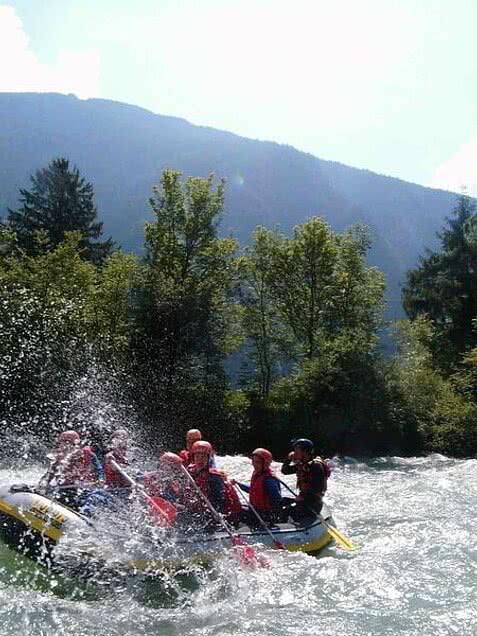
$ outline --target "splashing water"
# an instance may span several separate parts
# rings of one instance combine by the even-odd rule
[[[345,553],[331,546],[318,558],[280,551],[267,551],[271,568],[250,570],[239,568],[233,557],[225,557],[209,570],[199,568],[179,576],[164,572],[160,580],[128,579],[107,582],[94,590],[45,571],[1,546],[0,551],[0,620],[2,636],[86,635],[90,636],[151,635],[303,635],[339,633],[343,636],[408,634],[441,636],[477,633],[477,525],[474,512],[477,505],[477,460],[460,461],[436,456],[412,459],[388,458],[365,463],[352,462],[338,465],[330,482],[327,498],[339,527],[361,548],[356,553]],[[219,461],[232,477],[247,478],[250,472],[248,459],[227,456]],[[32,467],[26,471],[0,470],[0,483],[35,481],[40,471]]]

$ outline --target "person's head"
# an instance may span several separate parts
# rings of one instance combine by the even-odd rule
[[[271,463],[273,460],[272,454],[266,449],[262,448],[258,448],[253,451],[252,456],[252,463],[253,467],[256,472],[261,472],[266,469],[270,467]]]
[[[292,445],[294,454],[294,459],[297,461],[309,461],[314,455],[314,445],[312,441],[308,439],[304,438],[300,438],[292,441]]]
[[[200,430],[196,429],[191,429],[187,432],[186,437],[186,447],[188,451],[191,451],[191,449],[194,443],[201,440],[202,438],[202,434]]]
[[[196,441],[192,446],[190,451],[192,458],[194,464],[200,469],[208,467],[209,463],[209,459],[213,451],[210,443],[206,441]]]
[[[123,451],[127,450],[129,438],[128,432],[124,429],[118,429],[112,433],[109,446],[114,450],[119,450]]]
[[[60,452],[66,452],[72,450],[80,444],[80,435],[75,431],[71,430],[67,430],[59,434],[57,440],[57,450]]]

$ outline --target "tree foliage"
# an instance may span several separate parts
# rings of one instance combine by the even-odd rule
[[[40,249],[52,249],[64,241],[66,232],[79,231],[81,236],[79,244],[82,256],[86,259],[99,264],[112,252],[113,244],[111,238],[104,242],[97,241],[102,233],[103,223],[97,220],[97,211],[94,201],[94,186],[81,177],[77,167],[70,168],[69,160],[62,158],[57,158],[31,176],[31,190],[20,189],[20,207],[16,210],[9,210],[8,221],[16,233],[18,245],[30,255],[38,254]],[[40,243],[34,238],[39,231],[46,232],[48,240]]]
[[[419,266],[408,273],[403,293],[403,305],[408,316],[412,320],[418,316],[425,314],[429,316],[435,328],[435,338],[433,344],[433,351],[436,362],[444,369],[449,370],[459,362],[462,354],[477,345],[477,334],[473,327],[472,322],[477,315],[477,217],[474,201],[467,196],[461,195],[453,214],[440,234],[441,252],[429,252],[420,262]]]

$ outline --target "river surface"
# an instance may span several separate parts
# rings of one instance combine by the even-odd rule
[[[360,549],[351,554],[334,547],[328,548],[317,558],[301,554],[269,551],[270,568],[243,569],[231,558],[224,558],[216,567],[180,581],[170,575],[154,585],[140,580],[113,585],[107,581],[99,592],[77,587],[75,582],[61,580],[0,546],[0,636],[87,636],[154,635],[235,636],[378,635],[477,635],[477,460],[451,460],[438,455],[426,458],[384,458],[365,463],[353,461],[336,468],[330,481],[327,498],[338,526]],[[0,483],[35,481],[41,470],[32,466],[25,470],[0,470]],[[250,475],[249,461],[239,457],[225,457],[218,462],[233,476],[244,478]]]

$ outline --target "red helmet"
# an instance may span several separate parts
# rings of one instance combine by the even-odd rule
[[[61,444],[69,442],[69,443],[78,444],[80,443],[80,436],[77,432],[72,430],[68,430],[61,433],[59,435],[57,440],[58,444]]]
[[[163,463],[171,465],[183,465],[183,461],[182,460],[177,454],[170,452],[164,452],[160,457],[160,463]]]
[[[273,460],[273,457],[271,453],[266,449],[262,448],[258,448],[253,451],[252,456],[256,455],[262,458],[264,461],[265,466],[269,466]]]
[[[197,452],[202,452],[210,455],[214,452],[210,443],[206,441],[196,441],[192,446],[190,451],[191,455],[193,455]]]

